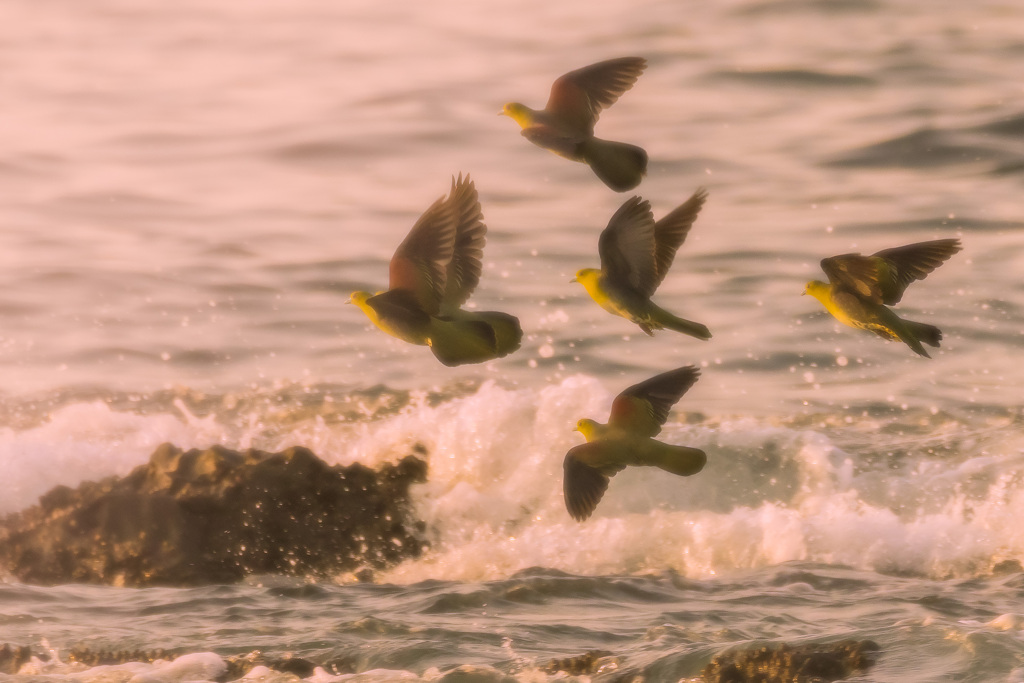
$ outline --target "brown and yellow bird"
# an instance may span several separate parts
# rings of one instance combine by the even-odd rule
[[[429,346],[437,359],[448,366],[482,362],[505,356],[520,348],[522,332],[518,319],[510,314],[496,311],[466,311],[461,308],[476,288],[482,272],[482,255],[486,231],[475,185],[469,177],[453,178],[450,194],[435,201],[422,215],[396,250],[389,264],[389,290],[375,294],[364,291],[353,292],[348,302],[357,305],[378,328],[392,336],[413,344]]]
[[[626,389],[614,399],[607,425],[588,419],[579,420],[575,428],[586,437],[587,443],[571,448],[564,458],[563,492],[568,513],[577,521],[583,521],[590,517],[607,489],[610,477],[628,466],[655,466],[676,475],[687,476],[699,473],[706,463],[706,454],[699,449],[668,444],[655,440],[666,420],[671,408],[698,379],[701,372],[694,366],[686,366],[655,376]]]
[[[578,270],[573,281],[582,284],[594,301],[607,311],[636,323],[648,336],[653,336],[653,330],[671,329],[706,341],[713,336],[705,325],[677,317],[652,302],[651,297],[665,278],[678,249],[686,238],[707,197],[706,189],[700,187],[687,201],[658,221],[654,220],[649,202],[637,196],[627,200],[613,216],[599,238],[598,248],[601,269],[587,268]]]
[[[899,302],[910,283],[924,278],[962,248],[959,239],[951,238],[916,243],[880,251],[870,256],[852,253],[826,258],[821,261],[821,266],[828,277],[828,283],[815,280],[807,283],[804,292],[818,299],[830,314],[845,325],[873,332],[884,339],[904,342],[917,354],[930,358],[922,343],[938,348],[942,337],[940,329],[932,325],[899,318],[888,306]]]
[[[646,151],[636,145],[599,139],[594,136],[594,127],[602,110],[612,105],[623,93],[631,88],[646,67],[646,60],[639,57],[624,57],[599,62],[564,74],[553,83],[548,102],[543,110],[535,110],[516,102],[505,104],[500,113],[509,116],[521,126],[523,136],[535,144],[570,160],[587,163],[601,180],[612,189],[621,192],[635,188],[646,174],[648,159]]]

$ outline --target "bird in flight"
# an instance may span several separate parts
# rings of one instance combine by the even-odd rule
[[[646,174],[648,159],[646,151],[640,147],[626,143],[604,140],[594,136],[594,127],[602,110],[614,104],[623,93],[631,88],[646,67],[646,60],[639,57],[623,57],[599,62],[564,74],[553,82],[548,102],[543,110],[535,110],[516,102],[506,103],[500,113],[509,116],[522,127],[521,134],[536,145],[568,159],[588,164],[597,176],[612,189],[622,192],[635,188]]]
[[[818,299],[830,314],[843,324],[872,332],[885,339],[905,342],[916,354],[931,358],[922,344],[939,347],[942,335],[938,326],[902,319],[888,307],[899,302],[910,283],[924,278],[962,248],[959,238],[950,238],[916,243],[883,250],[869,256],[851,253],[826,258],[821,261],[821,267],[828,277],[829,283],[814,280],[807,283],[804,292]]]
[[[453,177],[450,195],[438,199],[422,214],[395,252],[390,262],[388,290],[374,294],[366,291],[354,291],[348,301],[359,307],[378,328],[390,335],[412,344],[429,346],[437,359],[448,366],[482,362],[505,356],[519,348],[523,332],[516,317],[500,311],[469,311],[461,309],[478,284],[482,271],[482,257],[486,231],[475,185],[468,175],[464,179],[460,173],[458,179]]]
[[[677,317],[652,302],[651,297],[664,279],[680,246],[685,239],[707,197],[706,189],[700,187],[687,201],[658,221],[654,220],[649,202],[637,196],[627,200],[613,216],[599,238],[598,248],[601,269],[587,268],[578,270],[573,281],[581,283],[593,300],[607,311],[637,324],[646,335],[653,336],[653,330],[670,329],[704,340],[710,339],[712,335],[705,325]]]
[[[587,443],[570,448],[564,459],[563,489],[566,508],[574,520],[583,521],[591,516],[607,489],[610,477],[628,466],[655,466],[676,475],[687,476],[699,473],[706,463],[706,454],[699,449],[668,444],[654,439],[661,431],[671,408],[698,379],[701,372],[694,366],[686,366],[654,376],[626,389],[614,399],[607,425],[588,419],[580,419],[575,427],[586,439]]]

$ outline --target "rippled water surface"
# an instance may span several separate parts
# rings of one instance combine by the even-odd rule
[[[0,515],[19,510],[53,486],[129,472],[163,442],[272,449],[305,444],[329,462],[379,464],[426,446],[431,479],[413,492],[433,544],[426,557],[394,567],[373,585],[314,585],[272,580],[183,591],[0,584],[0,641],[55,651],[57,658],[17,677],[180,680],[203,675],[145,668],[76,670],[60,656],[74,646],[161,647],[220,657],[257,648],[317,658],[352,655],[369,680],[432,679],[460,663],[494,667],[523,680],[545,680],[539,664],[594,648],[611,651],[651,682],[696,677],[711,656],[735,644],[872,639],[883,648],[872,681],[1024,681],[1019,561],[1024,560],[1021,404],[1024,291],[1024,87],[1024,7],[1015,2],[817,0],[603,3],[403,3],[308,0],[47,3],[13,0],[0,7],[0,81],[5,94],[0,158]],[[596,238],[625,196],[610,191],[587,169],[531,146],[499,111],[507,100],[542,106],[554,77],[592,61],[635,53],[650,63],[636,85],[600,117],[598,135],[644,146],[652,162],[639,192],[661,217],[704,185],[710,198],[654,300],[714,332],[707,343],[665,331],[652,338],[598,308],[571,279],[577,268],[597,265]],[[444,368],[425,350],[384,336],[346,301],[351,290],[384,288],[390,255],[419,215],[462,171],[475,179],[489,232],[476,306],[518,315],[527,334],[519,353],[484,365]],[[707,469],[689,480],[641,470],[618,474],[594,518],[581,526],[565,515],[560,467],[578,417],[604,418],[616,392],[652,374],[693,362],[703,377],[680,402],[661,436],[708,451]],[[802,291],[822,257],[959,236],[965,249],[905,295],[900,312],[943,328],[944,343],[931,360],[834,322]]]

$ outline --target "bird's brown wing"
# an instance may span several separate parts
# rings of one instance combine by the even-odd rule
[[[578,129],[582,133],[591,134],[601,111],[610,106],[626,91],[631,88],[646,67],[646,60],[639,57],[624,57],[599,62],[564,74],[553,83],[545,110],[566,124]]]
[[[637,196],[627,200],[616,212],[600,235],[598,247],[602,270],[607,277],[618,286],[626,285],[648,298],[653,293],[658,283],[655,260],[655,224],[649,202]]]
[[[437,314],[446,288],[448,267],[453,257],[457,232],[458,218],[453,203],[442,197],[433,203],[420,217],[393,255],[389,268],[389,288],[406,290],[411,293],[420,307],[430,315]]]
[[[962,246],[959,239],[951,238],[917,243],[879,251],[873,256],[885,262],[879,269],[885,275],[881,280],[882,303],[891,305],[899,302],[910,283],[924,278],[952,256],[961,250]]]
[[[605,466],[600,469],[587,465],[584,461],[600,457],[599,451],[604,447],[600,442],[589,442],[572,448],[567,452],[563,464],[563,490],[566,507],[570,515],[577,521],[583,521],[591,516],[608,487],[609,476],[621,470],[624,466]]]
[[[822,259],[820,263],[821,267],[836,290],[846,291],[868,301],[881,303],[881,296],[878,267],[880,262],[870,257],[854,253],[848,253]]]
[[[684,203],[655,223],[655,267],[656,277],[654,288],[658,287],[664,279],[673,261],[678,249],[683,243],[707,198],[707,192],[705,188],[700,188]]]
[[[453,177],[452,186],[448,201],[452,205],[456,218],[456,234],[452,257],[446,273],[446,285],[441,301],[442,312],[458,309],[466,302],[478,284],[482,270],[482,256],[486,238],[486,230],[475,184],[467,175],[464,180],[461,173],[457,180]]]
[[[858,254],[846,254],[823,259],[820,264],[832,284],[873,303],[891,305],[899,302],[910,283],[923,278],[961,249],[960,241],[954,238],[912,244],[880,251],[868,257]]]
[[[657,436],[665,422],[672,407],[681,397],[699,378],[701,372],[694,366],[685,366],[655,376],[626,389],[617,396],[613,402],[608,426],[628,431],[636,436],[651,437]]]

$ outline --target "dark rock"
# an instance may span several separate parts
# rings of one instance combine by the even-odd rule
[[[611,652],[600,650],[590,650],[583,654],[572,657],[560,659],[552,659],[542,666],[541,670],[547,673],[552,674],[563,672],[573,676],[592,675],[597,672],[599,660],[611,656]]]
[[[268,668],[272,669],[279,672],[292,674],[302,679],[310,677],[313,673],[317,665],[310,661],[302,658],[290,656],[280,658],[271,660],[267,663]]]
[[[835,643],[792,646],[786,644],[768,645],[753,648],[732,650],[716,655],[702,672],[703,680],[709,683],[815,683],[840,680],[860,671],[866,670],[876,662],[880,648],[875,642],[868,640],[861,641],[845,640]]]
[[[1008,559],[995,564],[992,569],[992,574],[995,576],[1002,576],[1024,572],[1024,567],[1018,559]]]
[[[185,452],[167,443],[156,449],[148,464],[138,467],[125,477],[84,483],[76,489],[60,486],[41,497],[38,505],[0,521],[0,566],[22,582],[41,584],[79,582],[134,586],[182,586],[233,582],[253,573],[325,577],[360,568],[362,577],[422,553],[424,524],[413,517],[409,500],[409,485],[426,480],[426,462],[410,454],[395,465],[385,465],[376,471],[362,465],[329,466],[305,448],[295,447],[275,454],[252,450],[238,452],[220,447]]]
[[[89,666],[117,665],[129,662],[138,662],[151,663],[158,660],[172,661],[178,654],[162,649],[140,650],[127,650],[95,649],[83,646],[76,646],[71,649],[67,655],[68,661],[80,663]]]
[[[30,648],[26,646],[17,646],[13,647],[8,644],[4,644],[0,649],[0,674],[16,674],[22,665],[29,661],[32,655]]]

